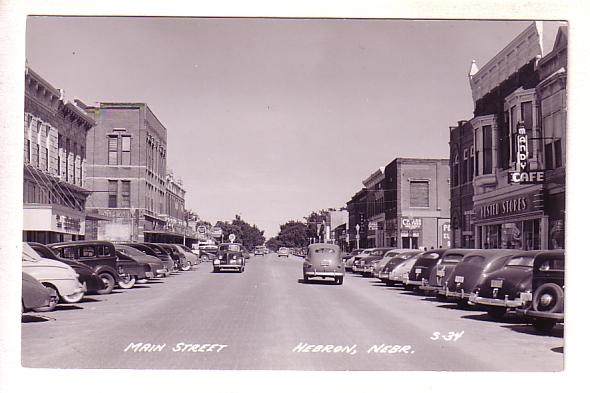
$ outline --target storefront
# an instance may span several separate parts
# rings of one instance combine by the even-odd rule
[[[59,242],[80,240],[85,238],[85,213],[59,205],[25,204],[23,212],[23,241],[32,242],[37,242],[45,244]]]
[[[401,217],[400,222],[400,232],[401,246],[402,248],[417,249],[422,243],[422,238],[423,222],[422,218]]]
[[[548,229],[548,219],[544,211],[544,203],[543,190],[539,187],[531,192],[507,196],[505,195],[498,199],[474,204],[475,217],[474,221],[475,229],[475,248],[494,248],[530,250],[547,249]]]

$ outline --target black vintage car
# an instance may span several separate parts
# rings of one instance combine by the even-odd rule
[[[544,332],[548,332],[554,327],[556,323],[564,322],[565,282],[565,254],[563,250],[555,250],[542,252],[536,257],[533,265],[532,288],[532,292],[521,293],[521,298],[524,303],[522,307],[516,310],[517,314],[522,315],[531,320],[533,327],[537,330]]]
[[[483,305],[487,310],[489,315],[495,318],[500,318],[510,309],[522,306],[521,293],[531,292],[532,283],[532,269],[535,258],[541,251],[516,251],[514,255],[509,258],[505,266],[498,270],[487,275],[481,283],[475,287],[469,298],[470,303]]]
[[[124,275],[123,266],[117,266],[117,258],[115,248],[111,242],[105,241],[98,241],[85,240],[81,241],[48,244],[49,248],[62,258],[82,262],[92,267],[105,284],[105,288],[96,292],[99,294],[107,294],[112,292],[116,285],[120,280],[120,273]]]
[[[415,290],[427,282],[431,271],[441,259],[446,249],[434,249],[422,254],[418,259],[408,274],[407,278],[404,281],[405,288],[409,290],[411,289]]]
[[[171,258],[174,262],[174,266],[176,271],[181,270],[186,270],[187,265],[190,269],[190,264],[185,257],[177,248],[170,244],[162,243],[154,243],[166,251]]]
[[[433,292],[438,296],[439,291],[444,288],[444,286],[453,272],[456,265],[463,260],[464,256],[475,249],[446,249],[441,258],[437,260],[436,264],[430,271],[429,275],[423,274],[423,283],[418,288],[423,291],[428,292]]]
[[[221,243],[216,256],[212,261],[213,265],[213,272],[219,272],[225,269],[237,270],[241,273],[244,271],[246,262],[249,257],[249,253],[244,248],[241,244],[235,243]]]
[[[104,289],[106,285],[96,272],[88,265],[75,260],[58,257],[49,247],[40,243],[32,242],[27,243],[42,257],[44,258],[56,260],[67,264],[73,268],[79,276],[78,278],[80,282],[84,287],[86,293],[94,293]],[[67,296],[64,301],[69,302]]]
[[[167,273],[167,269],[164,266],[163,262],[159,258],[154,255],[150,255],[136,248],[126,244],[115,244],[116,250],[135,260],[139,262],[147,263],[149,265],[151,274],[152,277],[147,277],[152,278],[159,277],[163,276]]]
[[[469,252],[455,267],[444,288],[439,291],[443,295],[448,299],[456,301],[461,305],[467,305],[471,294],[476,287],[480,285],[487,275],[503,267],[506,263],[510,256],[514,255],[514,250],[498,249],[483,249]]]
[[[118,244],[127,246],[132,247],[138,250],[147,255],[152,256],[157,258],[161,261],[164,266],[164,269],[167,269],[163,276],[168,276],[174,269],[174,262],[165,250],[158,246],[147,243],[122,242],[124,243],[116,243]]]

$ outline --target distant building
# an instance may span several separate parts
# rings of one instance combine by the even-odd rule
[[[92,116],[96,124],[87,134],[88,163],[86,187],[95,192],[87,201],[87,208],[94,212],[111,218],[109,222],[99,222],[91,231],[93,238],[112,240],[154,241],[183,243],[183,232],[176,229],[178,220],[184,223],[184,190],[174,179],[167,175],[167,130],[145,103],[100,103],[96,106],[86,107],[86,111]]]
[[[23,203],[23,240],[47,243],[85,239],[86,233],[86,219],[93,223],[97,218],[87,214],[85,210],[87,199],[91,191],[84,186],[86,167],[86,133],[94,124],[93,118],[74,103],[65,99],[62,91],[57,89],[27,66],[25,72],[25,85]]]
[[[566,84],[567,66],[567,27],[561,26],[556,32],[545,22],[534,22],[480,69],[473,62],[469,75],[474,105],[474,116],[468,123],[460,122],[458,127],[451,128],[450,145],[452,171],[451,207],[454,245],[482,248],[542,249],[564,247],[565,191]],[[547,46],[552,37],[556,38],[553,45]],[[468,201],[472,189],[472,204]]]
[[[414,248],[427,247],[450,247],[449,174],[448,159],[423,159],[397,158],[384,167],[379,168],[363,181],[364,188],[355,195],[347,204],[349,215],[349,228],[351,242],[355,241],[356,225],[359,225],[359,244],[360,248],[379,247]]]

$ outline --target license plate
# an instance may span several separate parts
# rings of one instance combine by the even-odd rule
[[[320,265],[323,266],[329,266],[330,263],[328,262],[321,262]]]
[[[496,288],[502,288],[503,282],[503,280],[491,280],[491,287]]]
[[[422,270],[421,268],[416,268],[415,270],[416,274],[420,274]]]
[[[455,282],[458,283],[463,283],[464,281],[464,277],[462,276],[456,276],[455,278]]]
[[[520,293],[520,299],[525,302],[529,302],[532,301],[532,293],[530,292]]]
[[[445,275],[445,271],[443,270],[437,270],[436,275],[439,277],[443,277]]]

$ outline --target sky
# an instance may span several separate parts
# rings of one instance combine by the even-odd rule
[[[145,102],[167,129],[167,166],[187,189],[185,206],[211,222],[230,220],[236,215],[264,230],[267,238],[275,235],[287,220],[300,220],[314,210],[342,207],[363,186],[361,181],[396,158],[448,158],[448,128],[472,117],[473,103],[467,75],[473,58],[481,67],[531,23],[524,21],[469,21],[332,19],[52,17],[27,17],[26,54],[28,65],[56,88],[64,89],[67,99],[77,98],[90,105],[100,102]]]

